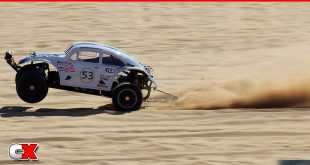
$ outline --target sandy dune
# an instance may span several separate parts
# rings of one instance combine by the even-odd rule
[[[25,4],[11,3],[0,3],[0,51],[13,50],[16,60],[31,50],[42,51],[62,51],[73,41],[91,41],[109,44],[125,50],[155,69],[154,75],[161,89],[179,96],[179,100],[168,102],[146,102],[140,111],[128,113],[114,112],[110,99],[50,89],[47,99],[35,105],[23,103],[16,94],[14,81],[15,73],[4,61],[0,59],[0,117],[0,164],[21,164],[9,159],[6,148],[12,143],[25,142],[35,142],[40,144],[38,164],[201,164],[262,164],[275,164],[282,159],[309,159],[310,141],[310,103],[310,77],[307,72],[310,67],[310,38],[309,3],[153,3],[84,3],[80,4],[68,3],[29,3]],[[159,100],[165,97],[159,93],[154,91],[152,99]]]

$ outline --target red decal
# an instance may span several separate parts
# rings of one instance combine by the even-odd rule
[[[38,160],[38,158],[35,153],[35,151],[38,145],[36,144],[21,144],[22,146],[22,150],[23,148],[24,152],[21,159],[28,160]]]
[[[70,63],[57,61],[57,66],[59,71],[68,72],[75,72],[74,65]]]

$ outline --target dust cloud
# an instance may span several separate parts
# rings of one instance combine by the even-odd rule
[[[246,80],[242,80],[228,83],[216,86],[213,85],[196,88],[188,88],[181,92],[179,99],[170,104],[173,109],[216,109],[239,108],[293,108],[291,107],[299,108],[310,107],[310,80],[307,79],[302,81],[297,82],[287,85],[271,84],[271,81],[259,82],[253,82]]]

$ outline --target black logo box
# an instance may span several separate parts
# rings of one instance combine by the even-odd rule
[[[310,165],[310,160],[279,160],[278,165]]]

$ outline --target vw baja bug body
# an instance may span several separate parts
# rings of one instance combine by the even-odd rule
[[[78,42],[71,45],[63,52],[36,53],[32,52],[28,55],[24,57],[17,63],[15,61],[11,52],[6,52],[5,59],[10,66],[17,72],[15,79],[17,94],[24,101],[30,103],[35,103],[39,102],[45,98],[48,92],[48,88],[53,88],[84,93],[108,97],[112,98],[113,103],[117,110],[122,110],[127,111],[139,109],[143,101],[149,97],[152,88],[156,89],[156,84],[151,73],[151,68],[142,64],[132,56],[122,50],[106,45],[89,42]]]

